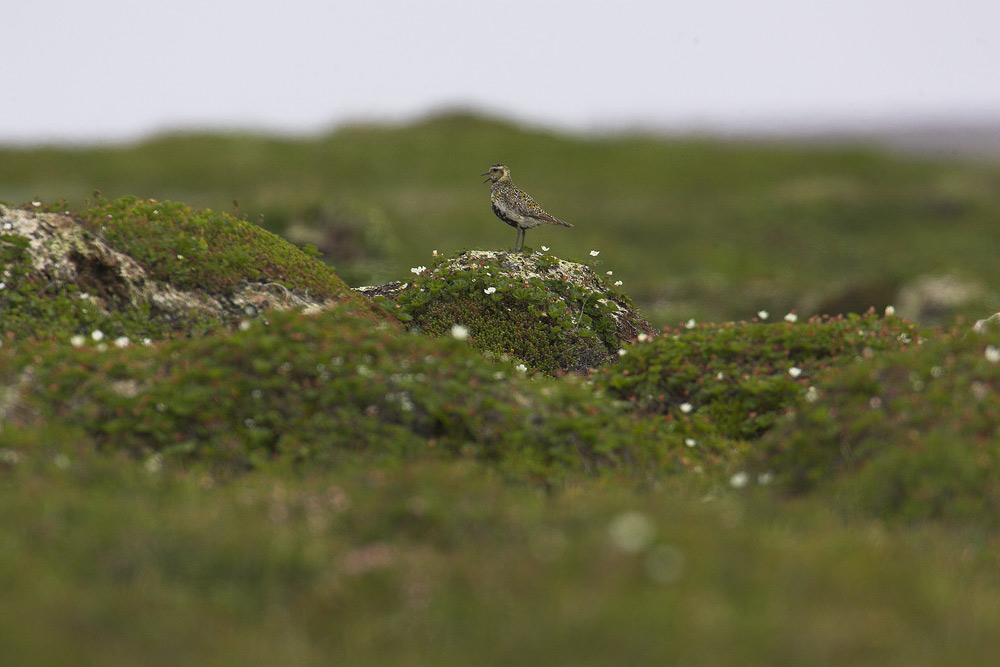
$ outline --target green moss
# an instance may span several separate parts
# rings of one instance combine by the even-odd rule
[[[44,275],[32,263],[27,239],[12,234],[0,235],[0,316],[0,333],[19,339],[55,339],[64,341],[75,335],[89,335],[97,331],[110,338],[126,337],[133,341],[203,333],[246,316],[240,307],[229,313],[202,306],[198,299],[203,295],[223,301],[243,286],[255,283],[276,284],[315,301],[334,300],[356,304],[359,314],[370,317],[376,308],[349,289],[331,268],[318,259],[315,252],[301,250],[259,227],[223,214],[196,210],[183,204],[126,197],[112,201],[101,199],[85,212],[74,214],[83,236],[97,235],[112,247],[135,260],[153,280],[178,291],[196,292],[190,308],[178,307],[165,310],[157,306],[144,290],[137,294],[122,279],[117,268],[87,257],[89,240],[84,249],[49,249],[55,257],[63,252],[79,273],[74,281],[62,276]],[[41,204],[27,208],[35,213],[64,212],[65,201],[54,207]]]
[[[1000,487],[995,472],[1000,464],[1000,365],[997,361],[998,335],[960,334],[937,338],[907,350],[882,355],[826,373],[819,380],[812,400],[798,403],[793,413],[765,438],[754,465],[774,471],[782,489],[795,493],[820,490],[836,497],[841,507],[864,515],[898,519],[957,519],[995,522],[1000,514]]]
[[[64,420],[78,425],[102,448],[143,456],[156,452],[166,457],[240,470],[274,459],[331,465],[350,456],[401,459],[413,457],[468,457],[493,463],[522,477],[549,479],[573,470],[594,470],[628,465],[630,469],[670,469],[712,462],[713,452],[693,453],[683,446],[680,435],[654,421],[638,420],[620,404],[602,397],[581,381],[531,379],[508,364],[491,364],[463,343],[452,339],[436,340],[405,333],[387,324],[376,328],[346,307],[316,316],[277,312],[241,331],[155,345],[102,350],[51,344],[22,350],[0,349],[0,385],[18,386],[18,412],[26,425],[35,420]],[[22,374],[29,363],[31,375]]]
[[[302,291],[317,299],[344,298],[349,290],[330,267],[266,230],[228,215],[206,210],[196,210],[184,204],[168,201],[140,200],[134,197],[125,197],[112,201],[100,199],[90,208],[78,215],[81,223],[119,250],[131,256],[156,278],[183,290],[199,289],[212,293],[229,293],[245,282],[275,282],[289,289]]]
[[[12,339],[56,339],[64,341],[77,334],[88,335],[98,330],[112,339],[124,336],[134,340],[163,337],[174,331],[206,328],[212,324],[195,315],[181,321],[155,316],[149,304],[120,304],[122,308],[105,310],[94,304],[76,284],[53,279],[49,276],[40,274],[34,267],[28,251],[29,241],[24,237],[13,235],[0,235],[0,269],[2,284],[0,291],[0,335]]]
[[[472,347],[489,354],[517,359],[530,368],[547,373],[569,370],[579,371],[604,365],[616,358],[620,343],[613,313],[620,310],[611,300],[627,303],[627,299],[594,275],[588,278],[564,273],[557,258],[545,255],[509,256],[484,253],[461,253],[454,257],[440,259],[417,276],[397,297],[392,312],[409,325],[431,335],[447,335],[456,324],[467,328]]]
[[[617,366],[606,370],[596,379],[599,386],[618,398],[629,401],[644,413],[659,414],[683,421],[704,419],[728,439],[740,440],[757,438],[771,427],[782,411],[795,403],[813,383],[815,374],[830,366],[841,365],[861,356],[909,345],[918,337],[915,326],[897,318],[880,319],[871,312],[863,316],[815,317],[806,322],[704,324],[689,329],[665,330],[662,336],[627,347],[627,354]]]

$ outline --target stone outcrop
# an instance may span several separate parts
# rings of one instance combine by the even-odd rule
[[[524,253],[485,251],[467,251],[439,260],[429,269],[418,266],[416,279],[356,288],[359,293],[397,303],[404,320],[429,333],[445,333],[453,324],[470,326],[473,343],[485,351],[516,356],[535,367],[553,371],[561,370],[582,371],[613,362],[621,345],[643,335],[654,335],[654,329],[636,310],[628,299],[609,284],[589,266],[536,252]]]
[[[26,242],[25,251],[37,283],[43,280],[53,289],[73,285],[75,298],[91,303],[103,313],[132,309],[149,308],[152,315],[181,320],[194,317],[224,320],[245,317],[267,309],[301,308],[308,311],[322,309],[327,303],[294,293],[277,283],[247,283],[227,294],[211,294],[201,290],[193,291],[178,290],[166,282],[152,279],[144,268],[131,257],[114,248],[98,236],[89,232],[68,215],[11,208],[0,206],[0,237],[19,237]],[[13,266],[2,266],[0,280],[10,281]]]

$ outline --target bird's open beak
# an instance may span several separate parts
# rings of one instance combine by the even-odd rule
[[[485,183],[492,179],[489,178],[490,174],[489,172],[486,172],[480,175],[489,177],[485,180],[482,182]]]

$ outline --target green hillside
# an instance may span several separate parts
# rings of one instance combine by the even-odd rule
[[[310,139],[233,134],[160,136],[135,145],[71,148],[0,149],[0,199],[17,204],[37,197],[49,201],[64,197],[76,208],[96,189],[111,198],[123,195],[183,201],[194,206],[232,212],[237,199],[239,215],[300,242],[314,242],[346,281],[356,285],[406,277],[409,267],[426,264],[433,250],[449,254],[464,248],[502,249],[512,246],[514,232],[493,217],[480,173],[497,160],[511,165],[515,182],[574,227],[533,230],[528,246],[546,245],[561,257],[583,257],[599,249],[602,270],[611,272],[654,324],[672,324],[692,318],[715,321],[748,318],[759,310],[840,313],[895,302],[899,288],[921,276],[948,274],[984,288],[959,314],[973,315],[1000,307],[1000,265],[994,259],[1000,239],[1000,165],[937,161],[892,155],[864,146],[829,147],[616,135],[596,138],[525,129],[495,120],[453,113],[402,126],[352,126]]]

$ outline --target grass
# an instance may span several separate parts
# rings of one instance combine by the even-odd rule
[[[5,474],[0,559],[5,595],[0,614],[5,658],[18,664],[71,662],[78,664],[268,663],[273,664],[553,664],[663,663],[728,664],[990,664],[999,618],[996,536],[935,525],[900,527],[873,522],[850,525],[815,502],[777,508],[766,499],[719,489],[708,499],[693,499],[687,485],[668,482],[636,493],[628,484],[580,479],[553,495],[499,479],[473,464],[361,465],[302,475],[267,470],[227,481],[166,464],[162,468],[65,449],[34,453]]]
[[[193,191],[194,204],[226,210],[225,190],[260,187],[239,209],[253,221],[258,205],[287,231],[301,210],[334,222],[370,213],[396,241],[380,243],[383,267],[404,263],[394,277],[419,283],[432,297],[400,302],[401,323],[351,297],[322,315],[271,312],[178,335],[149,320],[149,344],[118,347],[88,337],[70,345],[69,331],[89,332],[99,314],[38,299],[9,299],[14,287],[33,280],[16,238],[0,237],[9,290],[0,304],[0,655],[13,664],[619,664],[992,664],[1000,632],[996,465],[1000,426],[998,333],[921,327],[877,312],[783,319],[786,294],[827,293],[892,268],[894,280],[953,264],[986,281],[997,270],[986,241],[998,213],[994,167],[904,160],[866,151],[559,137],[466,117],[445,117],[408,128],[350,128],[313,142],[233,136],[159,138],[131,148],[3,151],[4,187],[73,198],[118,180],[146,199],[101,200],[82,215],[87,226],[165,280],[222,293],[247,281],[276,280],[296,290],[342,290],[339,274],[244,220],[167,201],[170,189]],[[605,226],[600,259],[630,297],[635,286],[705,301],[701,313],[739,312],[735,322],[681,326],[624,346],[624,356],[594,374],[544,374],[492,350],[452,337],[435,298],[474,297],[496,311],[550,307],[544,289],[510,301],[514,285],[490,270],[490,294],[480,274],[409,273],[408,267],[430,263],[430,232],[489,237],[492,224],[467,225],[483,202],[463,182],[475,152],[525,166],[523,185],[554,211],[590,202],[580,215],[632,210],[634,225]],[[126,304],[113,315],[134,342],[142,339],[144,312]],[[408,330],[428,306],[443,335],[434,338]],[[555,255],[588,256],[596,226]],[[694,224],[656,227],[657,216],[682,210]],[[595,310],[593,337],[609,335]],[[442,267],[457,254],[441,243]],[[551,182],[550,198],[530,184]]]

